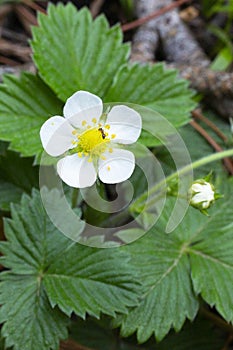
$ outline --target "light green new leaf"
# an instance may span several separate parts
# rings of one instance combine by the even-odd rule
[[[6,141],[10,141],[10,149],[19,152],[24,156],[28,157],[29,156],[40,155],[42,151],[42,147],[39,135],[40,128],[46,119],[54,115],[61,115],[62,111],[62,105],[61,103],[54,94],[44,83],[40,78],[29,73],[23,73],[20,78],[8,75],[4,77],[4,83],[0,87],[0,139]]]
[[[63,339],[67,337],[67,328],[69,320],[58,308],[52,309],[40,280],[38,276],[20,276],[9,274],[4,274],[3,279],[0,285],[0,303],[4,305],[0,308],[0,323],[5,322],[2,328],[2,336],[6,338],[5,342],[6,348],[13,346],[14,350],[46,350],[50,349],[57,350],[59,345],[59,339]]]
[[[133,65],[122,67],[116,76],[105,98],[105,102],[127,102],[136,104],[151,108],[166,118],[173,126],[178,127],[189,122],[189,117],[190,111],[194,109],[195,104],[192,98],[194,92],[188,89],[188,81],[181,79],[177,79],[177,70],[165,69],[164,64],[146,65],[133,64]],[[158,143],[149,134],[145,133],[143,137],[143,143],[149,146],[151,146]]]
[[[4,266],[10,269],[9,273],[1,275],[3,280],[0,290],[2,296],[0,301],[3,305],[0,312],[0,319],[4,324],[2,333],[9,345],[14,345],[16,349],[36,349],[37,344],[40,350],[48,350],[51,343],[55,345],[51,349],[55,349],[58,340],[66,335],[66,316],[55,307],[55,303],[69,316],[73,311],[84,318],[87,312],[98,318],[101,312],[112,315],[116,312],[127,312],[127,307],[136,305],[138,296],[138,282],[133,269],[128,269],[129,254],[117,249],[94,249],[73,242],[59,232],[52,224],[46,214],[41,202],[39,191],[34,191],[32,197],[24,195],[20,203],[12,206],[12,219],[5,220],[5,233],[7,241],[1,243],[0,249],[3,254],[1,261]],[[25,335],[29,322],[31,326],[29,335]],[[38,343],[32,346],[32,339],[37,339]]]
[[[109,29],[109,24],[104,16],[99,17],[93,22],[90,12],[85,8],[79,11],[71,4],[65,5],[59,4],[58,6],[50,5],[48,9],[48,15],[38,14],[39,27],[33,27],[33,40],[31,43],[34,53],[34,60],[44,81],[55,91],[60,98],[64,101],[77,90],[86,90],[96,94],[102,97],[111,84],[112,80],[120,66],[125,63],[129,54],[129,49],[128,45],[122,43],[122,34],[119,25]]]

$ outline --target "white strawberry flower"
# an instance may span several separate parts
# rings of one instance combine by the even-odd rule
[[[192,185],[189,191],[190,200],[190,204],[194,207],[198,209],[203,210],[208,209],[210,206],[215,200],[215,193],[214,188],[212,184],[202,179],[195,181]]]
[[[66,102],[63,111],[64,117],[58,116],[54,116],[47,120],[42,126],[40,132],[40,136],[43,147],[48,154],[55,157],[63,155],[65,156],[57,162],[57,170],[58,174],[65,183],[72,187],[81,188],[92,186],[95,182],[98,176],[102,182],[109,184],[114,184],[127,180],[132,174],[135,167],[135,158],[132,152],[119,148],[119,145],[131,144],[137,141],[141,132],[142,123],[140,114],[131,108],[124,105],[118,105],[113,107],[107,115],[106,120],[103,120],[103,104],[101,99],[95,95],[85,91],[78,91],[71,96]]]

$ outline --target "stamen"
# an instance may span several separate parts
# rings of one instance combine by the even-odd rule
[[[90,127],[88,124],[89,129],[87,129],[80,134],[78,135],[78,139],[75,144],[76,146],[75,150],[78,154],[79,158],[84,156],[88,158],[88,162],[90,162],[94,161],[95,157],[105,160],[104,152],[108,151],[108,146],[107,146],[110,141],[110,140],[105,134],[102,128],[101,129],[97,127]]]
[[[109,166],[107,166],[107,170],[110,171],[111,167]]]
[[[87,123],[87,121],[85,120],[82,121],[82,126],[85,126]]]
[[[106,124],[108,125],[105,125],[105,128],[109,130],[110,129],[110,125]]]
[[[93,118],[92,121],[95,125],[97,123],[97,119],[95,118]]]
[[[92,127],[89,125],[88,124],[87,129],[90,129]]]
[[[72,133],[74,135],[76,135],[78,131],[77,130],[73,130]]]
[[[110,147],[108,151],[110,152],[108,153],[113,153],[113,149],[111,148]]]
[[[116,136],[116,134],[111,134],[111,138],[114,139]]]

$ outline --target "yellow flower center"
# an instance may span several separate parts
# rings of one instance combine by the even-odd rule
[[[94,128],[88,129],[82,133],[78,135],[77,136],[77,146],[73,151],[77,152],[79,156],[79,157],[86,156],[90,156],[90,161],[92,161],[92,157],[98,156],[102,156],[100,155],[107,150],[107,145],[110,141],[111,140],[107,137],[108,133],[105,132],[103,128],[99,127],[100,128]],[[74,144],[76,143],[75,141]]]

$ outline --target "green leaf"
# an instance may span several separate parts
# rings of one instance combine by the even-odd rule
[[[133,262],[139,269],[141,278],[144,284],[146,290],[141,301],[139,306],[135,308],[126,316],[119,318],[117,324],[121,324],[121,335],[128,336],[137,330],[137,340],[141,343],[149,339],[154,332],[157,340],[161,340],[169,331],[172,326],[176,331],[180,330],[187,316],[191,321],[195,316],[198,308],[198,304],[193,292],[190,277],[190,266],[188,258],[185,253],[183,245],[174,235],[167,235],[163,232],[159,232],[160,228],[155,227],[147,235],[127,248],[131,251]]]
[[[223,71],[227,69],[231,64],[233,60],[233,57],[232,48],[227,47],[223,47],[225,48],[221,49],[217,56],[215,58],[211,65],[211,69],[215,71]]]
[[[42,151],[42,147],[39,135],[40,128],[46,119],[47,119],[51,116],[61,114],[61,103],[54,94],[43,82],[40,78],[29,73],[23,73],[20,78],[8,75],[4,77],[4,83],[0,87],[0,139],[6,141],[10,141],[10,149],[19,152],[24,156],[28,157],[33,155],[39,156]]]
[[[85,8],[79,11],[71,4],[65,5],[59,4],[58,6],[50,5],[48,9],[48,15],[38,14],[39,27],[33,27],[33,40],[31,43],[34,53],[34,60],[44,81],[57,93],[60,98],[64,101],[77,90],[86,90],[101,96],[103,96],[110,85],[114,76],[121,65],[126,62],[129,54],[129,48],[127,44],[122,44],[122,33],[118,25],[110,28],[105,16],[100,16],[93,22],[90,12]]]
[[[126,306],[131,306],[136,304],[137,295],[135,291],[136,283],[136,277],[129,270],[127,266],[129,259],[125,256],[121,254],[120,249],[107,249],[101,250],[89,248],[77,244],[70,248],[68,253],[69,257],[65,254],[58,259],[49,267],[44,279],[46,291],[53,306],[58,305],[64,313],[69,316],[73,311],[78,315],[84,318],[87,313],[98,318],[101,312],[115,317],[115,311],[127,312]]]
[[[188,89],[188,82],[185,80],[177,78],[177,71],[165,68],[163,64],[145,65],[134,64],[132,65],[122,67],[114,79],[113,83],[108,92],[105,98],[105,102],[126,102],[138,104],[152,109],[164,116],[173,126],[178,127],[189,122],[189,112],[196,106],[192,98],[194,92]],[[159,143],[147,133],[143,136],[143,143],[149,146],[156,145]]]
[[[59,232],[52,224],[46,214],[38,191],[33,191],[32,197],[24,195],[20,203],[12,206],[12,219],[5,220],[5,233],[7,242],[2,242],[0,247],[3,254],[1,260],[2,264],[10,270],[7,274],[2,273],[1,277],[3,281],[0,287],[1,297],[0,301],[3,305],[0,312],[0,320],[5,323],[3,327],[2,334],[6,339],[8,346],[14,345],[15,349],[37,349],[44,350],[57,348],[58,339],[66,337],[66,330],[67,318],[64,314],[70,315],[73,311],[84,318],[87,312],[96,317],[102,312],[113,316],[117,312],[127,312],[127,307],[136,305],[138,294],[138,283],[133,269],[128,269],[129,255],[119,249],[95,249],[80,245],[70,240]],[[26,324],[30,324],[29,333]],[[59,311],[55,304],[64,312]],[[32,339],[34,339],[34,343],[32,348]]]
[[[208,224],[202,226],[200,231],[195,238],[196,242],[190,249],[191,264],[192,272],[192,279],[196,293],[200,293],[204,300],[211,306],[215,306],[219,313],[229,322],[233,322],[233,293],[232,289],[233,281],[233,232],[232,209],[232,198],[220,206],[218,210],[213,213],[208,222]],[[231,197],[233,193],[231,190]]]
[[[32,187],[38,187],[38,167],[32,167],[32,160],[30,159],[20,158],[17,153],[8,151],[2,157],[0,154],[0,209],[10,211],[10,202],[19,202],[23,193],[26,192],[30,194]]]
[[[209,211],[210,217],[206,217],[194,209],[190,208],[180,225],[169,235],[165,234],[165,228],[170,216],[173,205],[173,200],[169,198],[167,205],[164,210],[158,223],[141,239],[125,248],[132,256],[132,265],[138,268],[140,277],[145,289],[140,305],[131,310],[128,315],[119,317],[115,325],[121,325],[121,332],[123,336],[128,336],[137,330],[138,342],[145,342],[154,333],[157,339],[161,340],[169,331],[171,327],[179,331],[186,317],[192,320],[195,316],[198,308],[197,295],[200,293],[204,300],[211,306],[215,306],[219,313],[228,321],[233,321],[233,314],[232,310],[233,300],[232,286],[233,282],[233,259],[232,255],[233,245],[232,198],[232,184],[225,181],[225,199],[218,200]]]
[[[67,332],[68,318],[57,308],[53,309],[49,303],[43,287],[38,276],[25,276],[6,274],[2,276],[0,301],[2,305],[0,312],[0,323],[5,322],[2,328],[2,336],[6,338],[5,343],[6,347],[14,346],[14,350],[39,350],[58,349],[59,343],[59,338],[63,339],[67,337]]]

